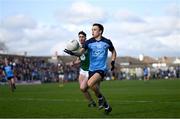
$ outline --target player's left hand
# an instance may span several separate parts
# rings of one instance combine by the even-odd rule
[[[111,71],[113,71],[115,67],[115,61],[111,61]]]
[[[74,53],[72,51],[65,49],[64,52],[70,55],[74,55]]]

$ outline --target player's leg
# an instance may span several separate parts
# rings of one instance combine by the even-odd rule
[[[84,75],[80,74],[79,77],[80,90],[81,90],[85,97],[89,102],[88,107],[95,107],[96,105],[96,104],[93,100],[88,90],[88,84],[87,86],[88,77]]]
[[[63,87],[64,85],[64,75],[60,74],[59,77],[59,87]]]
[[[62,75],[61,82],[64,87],[64,75]]]
[[[147,79],[148,80],[150,80],[150,74],[148,74]]]
[[[8,78],[8,84],[10,89],[12,90],[11,86],[11,82]]]
[[[147,81],[148,80],[148,76],[147,73],[144,77],[144,81]]]
[[[100,89],[100,82],[99,82],[96,84],[91,88],[95,94],[96,98],[97,97],[101,94]]]
[[[104,106],[105,110],[105,114],[109,114],[112,110],[112,109],[108,103],[107,102],[105,98],[100,91],[100,81],[101,81],[103,77],[102,74],[98,73],[94,73],[92,76],[90,73],[90,79],[88,81],[88,85],[95,93],[98,98],[99,109],[102,109]]]
[[[101,77],[99,73],[96,73],[92,75],[92,76],[88,81],[88,86],[93,90],[95,94],[98,99],[99,109],[102,109],[104,106],[104,97],[100,91],[100,82],[102,78]]]
[[[16,89],[15,82],[15,78],[12,77],[11,80],[12,85],[14,89]]]
[[[144,75],[144,81],[146,81],[146,75]]]
[[[10,88],[13,93],[14,91],[13,85],[11,79],[11,78],[8,78],[8,82],[9,88]]]
[[[98,104],[99,108],[98,106],[99,110],[103,108],[104,106],[105,101],[106,103],[105,98],[100,91],[100,83],[99,83],[97,84],[96,84],[91,88],[94,92],[96,96],[98,99]]]

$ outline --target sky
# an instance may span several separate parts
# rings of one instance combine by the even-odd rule
[[[105,29],[103,35],[103,36],[111,40],[117,52],[118,56],[139,56],[140,54],[157,57],[164,56],[180,56],[180,0],[0,0],[0,44],[5,44],[8,50],[8,53],[22,53],[27,52],[28,55],[43,56],[50,56],[58,52],[59,55],[64,55],[63,50],[69,40],[78,39],[78,32],[82,30],[87,33],[87,38],[92,38],[91,31],[93,23],[102,23]]]

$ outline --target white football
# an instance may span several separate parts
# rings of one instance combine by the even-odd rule
[[[76,40],[72,40],[68,42],[66,46],[66,49],[71,51],[75,51],[78,50],[80,46],[78,41]]]

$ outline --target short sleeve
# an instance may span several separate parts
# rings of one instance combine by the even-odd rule
[[[114,47],[111,41],[109,39],[108,45],[109,43],[109,50],[112,51],[114,50]]]

